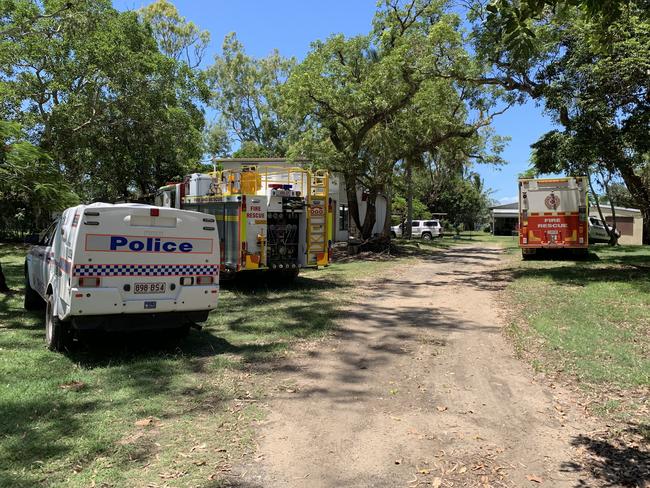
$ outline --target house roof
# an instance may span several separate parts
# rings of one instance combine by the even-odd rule
[[[209,162],[224,163],[239,163],[243,164],[250,163],[307,163],[311,161],[309,159],[301,158],[292,159],[284,158],[215,158],[214,160],[210,160]]]
[[[490,206],[491,210],[499,209],[503,209],[518,210],[519,206],[518,202],[514,202],[512,203],[504,204],[491,207]]]
[[[515,216],[518,214],[519,206],[518,202],[495,206],[490,208],[493,214],[504,217],[510,215]],[[615,206],[614,208],[616,213],[622,216],[640,216],[641,212],[639,209]],[[601,204],[601,209],[604,215],[611,215],[611,210],[609,204]],[[590,214],[595,216],[597,207],[590,203]]]

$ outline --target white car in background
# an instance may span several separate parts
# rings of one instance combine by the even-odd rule
[[[612,226],[606,224],[601,220],[597,218],[593,217],[589,217],[589,229],[588,233],[589,237],[589,243],[609,243],[610,239],[607,229],[612,230]],[[615,231],[618,238],[621,234],[618,228]]]
[[[25,309],[32,310],[45,307],[46,343],[51,350],[67,349],[74,330],[138,330],[171,329],[187,331],[191,325],[206,320],[210,311],[216,307],[219,289],[219,274],[220,254],[219,237],[214,216],[197,212],[135,204],[96,204],[69,208],[41,235],[39,241],[28,253],[25,263]]]
[[[427,220],[412,220],[412,237],[416,238],[420,238],[424,240],[429,240],[443,237],[443,229],[439,220],[431,219]],[[404,229],[406,226],[406,222],[395,226],[391,226],[391,237],[402,237]]]

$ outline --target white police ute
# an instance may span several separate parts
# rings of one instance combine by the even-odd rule
[[[94,329],[110,331],[117,330],[174,329],[185,332],[192,325],[206,320],[210,311],[216,307],[218,298],[220,253],[219,238],[214,216],[197,212],[135,204],[115,204],[98,203],[69,208],[40,235],[37,243],[28,253],[25,264],[25,308],[31,310],[45,306],[46,342],[51,350],[66,349],[75,332]]]

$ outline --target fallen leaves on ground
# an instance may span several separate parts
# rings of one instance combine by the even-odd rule
[[[526,478],[530,481],[536,483],[543,483],[543,480],[540,478],[534,475],[526,475]]]
[[[69,391],[79,391],[85,389],[87,385],[84,382],[75,380],[76,381],[72,381],[59,385],[59,388]]]
[[[176,479],[186,475],[188,473],[187,472],[176,470],[177,471],[173,471],[165,473],[159,474],[160,478],[165,479]]]
[[[159,419],[151,416],[146,418],[138,420],[134,422],[134,425],[140,427],[144,427],[148,426],[153,425],[159,422]]]

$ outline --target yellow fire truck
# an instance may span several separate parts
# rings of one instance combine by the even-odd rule
[[[325,171],[312,171],[302,168],[249,165],[236,169],[193,174],[186,177],[182,183],[170,184],[159,189],[156,199],[157,205],[198,211],[215,216],[221,243],[221,277],[227,279],[239,272],[255,270],[272,272],[287,278],[295,278],[301,268],[316,268],[329,265],[332,241],[332,205],[329,196],[329,174]]]

